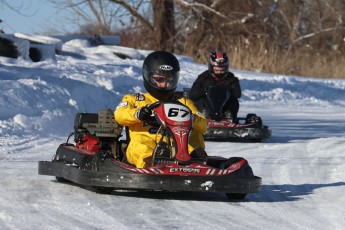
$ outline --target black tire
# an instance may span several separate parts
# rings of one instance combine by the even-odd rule
[[[249,142],[254,143],[260,143],[261,142],[261,138],[253,138],[249,140],[251,141]]]
[[[246,196],[248,194],[244,193],[225,193],[228,199],[233,200],[243,200]]]
[[[258,116],[254,113],[250,113],[246,115],[246,119],[250,119],[252,117],[256,117]]]
[[[115,188],[107,187],[93,187],[93,188],[96,193],[103,194],[111,194],[114,189]]]
[[[68,183],[69,181],[62,177],[60,177],[56,176],[56,180],[60,183]]]
[[[255,114],[253,113],[251,114],[247,114],[246,118],[245,119],[245,123],[248,124],[252,123],[251,119],[252,120],[254,118],[258,119],[257,120],[256,124],[257,123],[261,128],[263,124],[262,121],[261,117],[259,117]]]

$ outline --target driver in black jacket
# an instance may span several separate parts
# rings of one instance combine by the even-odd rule
[[[228,112],[230,112],[234,121],[237,122],[237,116],[239,108],[239,102],[238,100],[241,96],[241,89],[240,85],[239,80],[233,73],[229,71],[229,66],[230,62],[226,52],[219,51],[215,51],[210,54],[208,58],[208,70],[207,70],[199,75],[196,80],[193,84],[189,94],[190,99],[191,99],[199,110],[200,111],[208,111],[207,106],[206,99],[207,90],[211,87],[221,86],[226,88],[230,93],[230,98],[226,103],[222,112],[227,116],[229,116]]]

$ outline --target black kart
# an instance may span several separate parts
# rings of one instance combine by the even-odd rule
[[[260,142],[264,139],[268,139],[271,135],[271,131],[268,126],[264,125],[262,118],[253,113],[248,114],[244,117],[234,118],[230,111],[224,109],[229,100],[231,95],[227,89],[220,85],[220,86],[211,87],[207,90],[207,94],[205,102],[201,111],[208,120],[208,128],[206,133],[204,136],[205,140],[216,141],[239,141]],[[185,96],[189,97],[188,96],[188,91],[191,89],[185,89]]]
[[[261,183],[261,178],[254,175],[252,169],[244,158],[240,157],[225,158],[217,156],[208,156],[202,150],[189,153],[187,148],[188,134],[192,128],[192,116],[189,108],[177,102],[162,103],[158,102],[150,106],[156,121],[153,125],[158,126],[158,130],[169,142],[164,142],[162,138],[157,142],[157,146],[153,154],[152,165],[147,168],[137,168],[126,161],[125,153],[128,140],[122,138],[123,128],[114,119],[113,110],[100,110],[98,114],[88,113],[77,113],[74,124],[74,130],[67,139],[66,143],[62,143],[58,148],[51,161],[40,161],[38,167],[38,174],[55,176],[59,182],[72,182],[82,186],[91,186],[99,193],[110,193],[115,189],[127,190],[191,191],[196,192],[220,192],[225,193],[229,199],[243,199],[247,193],[256,193],[260,191]],[[68,141],[73,137],[74,143]]]

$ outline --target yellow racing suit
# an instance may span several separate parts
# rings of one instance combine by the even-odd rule
[[[159,101],[148,93],[138,93],[136,94],[129,94],[125,95],[117,107],[114,113],[115,119],[120,125],[128,127],[130,141],[126,151],[126,158],[128,162],[134,165],[138,168],[142,168],[149,167],[154,149],[157,143],[160,139],[161,135],[156,133],[157,128],[153,127],[138,119],[135,115],[138,109],[156,102]],[[207,128],[207,120],[201,114],[194,105],[192,101],[183,97],[175,98],[188,107],[192,111],[194,119],[193,122],[193,129],[190,136],[188,148],[190,154],[194,148],[199,147],[205,148],[205,144],[203,136]]]

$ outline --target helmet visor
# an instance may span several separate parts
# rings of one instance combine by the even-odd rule
[[[228,70],[227,66],[220,66],[222,67],[218,66],[213,66],[213,72],[216,74],[223,74],[227,72]]]
[[[179,78],[178,74],[179,76],[178,72],[170,73],[158,73],[154,72],[153,74],[152,72],[151,82],[152,86],[153,86],[158,89],[168,90],[176,88],[178,83]]]

